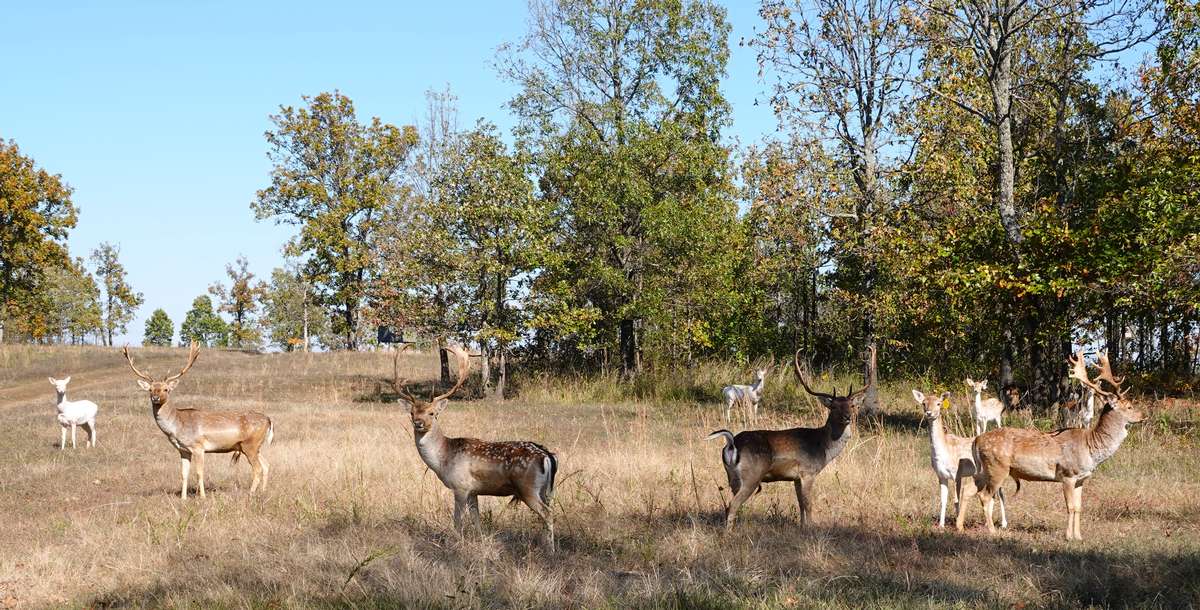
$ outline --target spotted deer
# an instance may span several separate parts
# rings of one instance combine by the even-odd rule
[[[457,362],[457,381],[449,390],[424,400],[408,391],[406,384],[399,376],[398,351],[393,365],[393,384],[396,391],[409,406],[416,447],[421,459],[452,492],[455,500],[453,519],[456,528],[461,530],[463,512],[469,512],[477,527],[481,527],[478,500],[478,496],[512,497],[525,503],[545,524],[549,548],[554,549],[553,515],[550,508],[558,466],[557,456],[542,445],[527,441],[485,441],[472,438],[454,438],[445,436],[437,418],[446,407],[449,399],[467,380],[469,372],[469,355],[459,345],[446,347]]]
[[[913,388],[912,394],[917,403],[921,405],[925,416],[929,421],[929,428],[931,451],[931,465],[939,481],[940,503],[938,525],[944,529],[948,495],[951,488],[954,490],[955,512],[962,499],[962,481],[976,474],[975,462],[972,453],[972,444],[975,437],[961,437],[946,431],[942,417],[943,407],[951,394],[947,391],[940,396],[927,395]],[[1002,527],[1007,527],[1007,523],[1003,491],[999,492]]]
[[[988,531],[995,532],[992,516],[993,497],[1004,481],[1011,477],[1017,481],[1019,490],[1021,481],[1061,482],[1067,511],[1066,539],[1082,540],[1080,527],[1083,485],[1099,465],[1116,453],[1128,433],[1128,425],[1143,421],[1143,415],[1126,397],[1128,390],[1122,390],[1123,378],[1114,378],[1106,353],[1099,356],[1100,374],[1095,381],[1089,379],[1082,352],[1068,360],[1072,366],[1071,375],[1093,391],[1105,403],[1093,429],[1069,428],[1047,433],[1032,429],[1012,428],[995,429],[976,438],[972,449],[980,473],[976,476],[977,496],[984,510]],[[959,530],[963,529],[968,502],[960,502],[956,525]],[[1112,392],[1102,389],[1105,383],[1113,388]]]
[[[984,400],[982,393],[987,387],[988,383],[986,379],[977,382],[970,378],[966,378],[965,382],[974,394],[972,405],[972,414],[974,422],[974,434],[978,435],[985,431],[989,422],[994,422],[997,427],[1002,427],[1002,415],[1004,408],[1003,402],[996,398],[989,397]]]
[[[805,381],[800,364],[800,354],[797,350],[793,361],[795,373],[804,389],[829,410],[825,424],[819,428],[796,428],[781,430],[748,430],[735,435],[724,429],[713,432],[706,439],[725,438],[725,445],[722,451],[722,460],[733,497],[726,510],[725,527],[732,528],[741,506],[767,482],[793,481],[798,503],[800,523],[803,527],[811,518],[812,489],[816,476],[843,451],[851,436],[850,428],[860,400],[870,385],[856,392],[852,389],[844,396],[813,391]]]
[[[199,345],[192,343],[186,365],[177,373],[158,380],[136,368],[127,346],[123,349],[123,353],[141,388],[150,394],[152,416],[160,429],[180,454],[182,484],[180,497],[187,499],[190,469],[194,461],[198,480],[198,492],[201,499],[206,496],[204,477],[205,456],[209,453],[232,453],[234,462],[243,454],[252,467],[251,494],[261,486],[266,489],[269,467],[262,455],[262,449],[273,441],[273,424],[269,416],[256,412],[212,411],[189,408],[176,408],[168,402],[170,394],[197,359],[200,351]]]

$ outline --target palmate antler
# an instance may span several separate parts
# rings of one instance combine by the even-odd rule
[[[460,345],[449,345],[444,349],[453,354],[457,362],[458,377],[455,385],[442,394],[434,395],[431,391],[431,396],[428,402],[433,403],[449,398],[465,383],[469,376],[470,366],[469,355]],[[407,381],[400,378],[399,373],[398,361],[400,354],[410,346],[406,343],[402,348],[398,349],[394,355],[392,384],[396,392],[407,401],[414,404],[424,402],[407,390]]]
[[[1078,380],[1084,385],[1103,397],[1123,397],[1129,390],[1122,390],[1123,378],[1117,378],[1113,376],[1108,358],[1106,353],[1101,353],[1098,357],[1101,371],[1095,382],[1089,379],[1082,349],[1073,356],[1069,356],[1068,360],[1072,366],[1071,376]],[[1102,385],[1097,382],[1104,382],[1113,386],[1115,392],[1110,392],[1103,389]]]

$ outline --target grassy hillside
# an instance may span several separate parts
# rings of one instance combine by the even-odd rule
[[[815,526],[800,531],[792,485],[769,484],[748,503],[738,527],[728,535],[718,526],[727,491],[717,442],[700,439],[722,425],[716,390],[726,381],[750,379],[747,371],[726,367],[658,374],[628,402],[606,380],[526,379],[521,399],[498,403],[479,400],[455,401],[440,420],[449,435],[541,440],[561,456],[556,498],[558,552],[541,548],[539,523],[527,509],[484,498],[484,533],[459,537],[450,526],[451,495],[421,462],[413,446],[408,417],[384,391],[392,365],[388,354],[251,354],[206,350],[172,397],[178,406],[260,410],[274,418],[276,437],[265,455],[272,467],[268,493],[248,497],[249,468],[218,456],[208,461],[208,499],[178,499],[179,456],[152,422],[148,402],[116,349],[3,346],[0,357],[0,607],[547,607],[708,607],[781,608],[890,606],[1175,607],[1200,605],[1200,464],[1196,408],[1188,403],[1146,404],[1153,414],[1085,487],[1082,544],[1061,541],[1066,517],[1058,484],[1030,484],[1010,504],[1010,531],[993,538],[980,531],[981,510],[972,505],[970,532],[939,531],[934,525],[937,484],[929,465],[928,436],[905,384],[884,387],[884,423],[860,421],[848,450],[816,479]],[[99,448],[60,451],[49,375],[73,375],[70,397],[99,403]],[[819,426],[824,411],[796,391],[786,370],[769,378],[758,427]],[[158,374],[183,364],[184,350],[138,350],[139,366]],[[408,355],[401,366],[413,379],[429,379],[435,369],[432,356]],[[956,413],[965,425],[966,401],[956,386]]]

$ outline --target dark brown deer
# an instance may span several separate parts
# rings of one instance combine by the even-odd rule
[[[393,383],[397,392],[409,406],[417,451],[423,461],[453,493],[455,498],[454,527],[461,529],[463,513],[468,511],[477,526],[481,525],[477,496],[513,497],[523,502],[541,518],[547,528],[547,542],[552,550],[554,546],[553,518],[550,507],[558,465],[556,456],[542,445],[527,441],[490,442],[471,438],[452,438],[444,435],[437,418],[448,403],[448,399],[465,383],[469,372],[469,356],[460,346],[448,346],[447,351],[454,355],[458,365],[458,377],[455,385],[447,391],[424,400],[409,392],[398,374],[398,364],[394,364]]]
[[[250,492],[254,493],[261,484],[265,490],[269,468],[261,453],[263,447],[270,444],[273,438],[273,425],[269,416],[256,412],[210,411],[190,408],[179,409],[167,403],[169,396],[181,377],[188,372],[198,357],[200,348],[193,342],[187,363],[179,373],[158,380],[138,370],[134,364],[127,345],[122,351],[130,367],[137,377],[139,386],[150,393],[152,413],[158,426],[180,454],[182,479],[181,498],[186,499],[190,467],[195,462],[198,479],[200,497],[205,497],[204,470],[204,458],[207,453],[233,453],[235,462],[239,455],[245,455],[252,468],[252,480]]]
[[[1094,429],[1070,428],[1047,433],[1032,429],[1002,428],[986,432],[975,439],[973,450],[979,473],[976,477],[977,495],[984,510],[989,532],[995,532],[992,516],[993,498],[1008,477],[1016,479],[1019,491],[1021,481],[1062,482],[1067,514],[1066,539],[1082,540],[1080,525],[1083,485],[1099,465],[1115,453],[1127,435],[1127,425],[1143,421],[1143,415],[1126,397],[1128,390],[1122,390],[1123,379],[1114,378],[1106,353],[1099,356],[1101,372],[1096,381],[1089,379],[1082,352],[1068,360],[1072,365],[1072,375],[1104,401],[1104,406]],[[959,530],[963,529],[968,502],[960,502],[956,525]],[[1112,393],[1103,389],[1101,383],[1112,385]]]
[[[731,528],[742,505],[767,482],[793,481],[796,493],[802,527],[811,519],[812,488],[817,475],[842,452],[851,436],[851,426],[860,401],[870,384],[857,392],[851,387],[845,396],[812,391],[806,381],[800,367],[800,354],[797,350],[793,361],[795,374],[806,391],[828,409],[827,421],[821,428],[796,428],[781,430],[750,430],[734,435],[729,430],[717,430],[705,439],[722,437],[726,440],[722,458],[733,497],[726,511],[725,520],[726,528]]]

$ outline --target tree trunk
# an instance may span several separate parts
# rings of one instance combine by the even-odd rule
[[[347,302],[344,305],[344,318],[346,326],[345,336],[346,338],[346,349],[349,351],[358,351],[358,343],[357,339],[355,313],[351,303]]]
[[[1012,90],[1012,58],[1011,39],[1001,36],[998,30],[1007,30],[1007,18],[1003,10],[995,16],[1002,27],[993,28],[989,34],[989,45],[994,55],[995,69],[991,84],[998,156],[997,163],[997,181],[995,200],[1002,224],[1009,240],[1014,246],[1019,246],[1023,241],[1021,225],[1014,198],[1015,170],[1014,146],[1012,137],[1013,119],[1011,112]]]
[[[869,417],[876,415],[879,411],[877,363],[877,356],[876,352],[877,344],[872,332],[868,336],[865,346],[867,356],[864,366],[864,376],[868,385],[860,409],[861,414]]]
[[[439,353],[440,367],[440,379],[442,384],[446,385],[450,384],[450,380],[449,359],[447,350],[445,348],[445,341],[439,337],[436,341],[436,348]]]
[[[5,322],[5,316],[2,310],[0,310],[0,344],[4,344]]]
[[[1003,390],[1013,383],[1013,371],[1014,343],[1012,331],[1006,327],[1003,332],[1003,344],[999,376],[1000,391],[1001,399],[1007,408],[1011,409],[1015,405],[1011,405],[1007,395]]]
[[[493,392],[493,399],[500,401],[504,400],[506,384],[506,349],[502,347],[498,349],[498,361],[497,382]]]
[[[630,378],[636,375],[639,371],[639,361],[637,351],[637,345],[636,332],[634,320],[630,319],[622,319],[619,324],[619,340],[622,359],[622,376],[626,378]]]
[[[309,338],[309,324],[307,296],[306,293],[302,303],[302,324],[303,346],[303,351],[307,353],[309,350],[310,339]]]
[[[491,352],[486,343],[481,343],[481,379],[482,383],[481,388],[481,392],[483,396],[489,396],[491,387],[491,377],[490,362]]]

